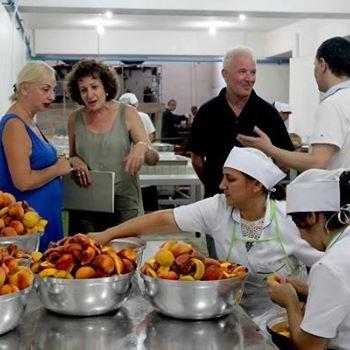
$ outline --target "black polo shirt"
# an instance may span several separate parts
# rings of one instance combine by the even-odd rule
[[[219,95],[202,105],[195,117],[192,126],[187,146],[188,150],[194,153],[205,157],[204,172],[205,197],[209,197],[220,192],[219,185],[222,179],[222,171],[224,163],[233,146],[243,147],[236,139],[237,134],[255,135],[252,130],[256,125],[267,134],[275,146],[288,150],[293,151],[294,149],[284,123],[277,111],[272,105],[256,95],[254,89],[238,118],[228,104],[225,96],[227,88],[223,88]]]

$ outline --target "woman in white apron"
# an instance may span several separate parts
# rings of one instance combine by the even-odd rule
[[[223,179],[220,186],[224,193],[203,200],[199,202],[169,210],[158,211],[132,220],[99,233],[92,234],[93,237],[103,244],[114,238],[139,235],[150,233],[161,233],[181,231],[190,232],[199,232],[213,236],[219,259],[225,259],[237,262],[249,268],[246,289],[247,295],[254,294],[254,301],[260,296],[265,299],[257,304],[264,307],[269,300],[266,289],[266,277],[273,272],[277,272],[282,276],[302,276],[305,269],[303,264],[310,266],[321,257],[322,253],[311,247],[308,243],[301,239],[296,226],[285,214],[285,202],[270,200],[269,195],[273,188],[285,175],[273,162],[270,158],[260,151],[255,149],[234,147],[226,160],[223,170]]]
[[[298,349],[306,349],[319,350],[327,348],[341,350],[350,349],[350,207],[350,172],[341,169],[329,171],[316,169],[311,169],[298,176],[287,188],[287,210],[300,230],[302,237],[318,250],[325,252],[322,258],[311,268],[308,286],[300,282],[289,280],[280,284],[273,282],[269,282],[269,290],[272,300],[287,310],[292,340]],[[304,316],[300,310],[297,292],[307,297]]]

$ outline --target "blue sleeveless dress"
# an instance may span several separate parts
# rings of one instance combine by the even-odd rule
[[[2,117],[0,121],[0,190],[9,192],[15,196],[18,201],[24,200],[28,202],[30,206],[34,208],[44,219],[48,220],[48,225],[46,226],[45,233],[41,238],[40,243],[40,251],[44,251],[47,247],[50,241],[56,241],[63,238],[63,229],[62,225],[61,214],[63,195],[63,186],[61,178],[57,177],[39,188],[26,191],[19,191],[14,185],[9,171],[2,141],[2,136],[4,127],[7,121],[13,118],[21,119],[14,114],[9,114]],[[38,137],[26,124],[25,126],[32,143],[32,153],[30,157],[30,161],[31,169],[36,170],[40,170],[52,165],[57,161],[57,152],[54,146]]]

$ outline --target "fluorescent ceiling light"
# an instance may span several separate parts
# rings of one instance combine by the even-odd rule
[[[214,21],[206,21],[198,22],[193,26],[204,28],[209,28],[213,27],[218,28],[223,28],[232,27],[236,24],[234,22],[224,21],[216,21],[212,20]]]
[[[209,34],[213,36],[215,36],[216,32],[216,27],[212,26],[210,27],[209,28]]]
[[[245,21],[246,19],[246,15],[244,14],[240,14],[239,17],[240,22],[241,21]]]
[[[99,18],[90,19],[82,21],[81,24],[87,26],[91,26],[96,27],[100,25],[106,27],[114,26],[115,25],[120,23],[120,21],[113,20],[101,17],[97,17]]]
[[[99,35],[103,35],[105,31],[105,29],[103,25],[97,25],[96,28],[96,30]]]
[[[111,19],[113,17],[113,13],[110,11],[106,11],[104,14],[106,18]]]

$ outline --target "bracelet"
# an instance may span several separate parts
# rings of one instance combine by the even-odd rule
[[[138,145],[136,144],[141,144],[147,147],[148,148],[147,152],[148,151],[152,149],[150,144],[144,141],[139,141],[135,144]]]

